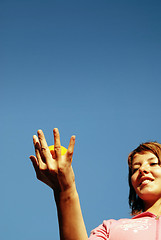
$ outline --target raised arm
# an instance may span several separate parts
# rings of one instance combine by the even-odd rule
[[[82,215],[78,194],[76,189],[75,180],[73,169],[71,163],[74,149],[75,141],[75,136],[72,136],[66,153],[65,155],[61,155],[61,146],[59,132],[57,128],[53,129],[54,137],[54,152],[55,153],[51,154],[47,144],[42,130],[38,130],[38,137],[34,134],[33,139],[34,144],[36,157],[34,156],[29,156],[32,162],[38,179],[46,184],[53,189],[58,213],[59,228],[61,240],[87,240],[88,238]]]

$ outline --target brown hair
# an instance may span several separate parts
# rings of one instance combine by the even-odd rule
[[[148,151],[148,152],[152,152],[158,159],[159,163],[161,163],[161,144],[160,144],[156,142],[146,142],[139,145],[139,146],[130,153],[128,157],[129,173],[128,177],[130,190],[129,193],[129,205],[131,209],[131,213],[132,215],[136,215],[144,211],[144,203],[142,199],[137,195],[133,187],[131,182],[132,170],[132,164],[135,154],[142,154]]]

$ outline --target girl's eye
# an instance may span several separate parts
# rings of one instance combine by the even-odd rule
[[[132,170],[132,174],[133,174],[140,168],[136,168]]]
[[[159,164],[158,163],[151,163],[150,166],[154,166]]]

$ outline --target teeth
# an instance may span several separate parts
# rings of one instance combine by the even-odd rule
[[[150,182],[151,182],[151,180],[147,180],[149,179],[142,181],[141,185],[142,184],[146,184]]]

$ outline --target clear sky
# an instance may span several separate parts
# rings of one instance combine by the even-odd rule
[[[0,224],[2,228],[0,232],[0,240],[30,240],[59,239],[56,211],[52,191],[42,183],[37,180],[29,158],[29,154],[34,154],[32,142],[32,135],[36,133],[39,128],[43,129],[49,146],[53,144],[52,128],[59,127],[62,145],[67,147],[71,135],[76,134],[76,143],[73,164],[84,217],[88,232],[100,224],[104,219],[129,217],[127,174],[128,176],[127,159],[128,153],[144,141],[155,140],[161,143],[161,0],[80,0],[0,0],[0,36],[1,113],[1,138],[0,143],[2,147],[1,166],[1,213]]]

